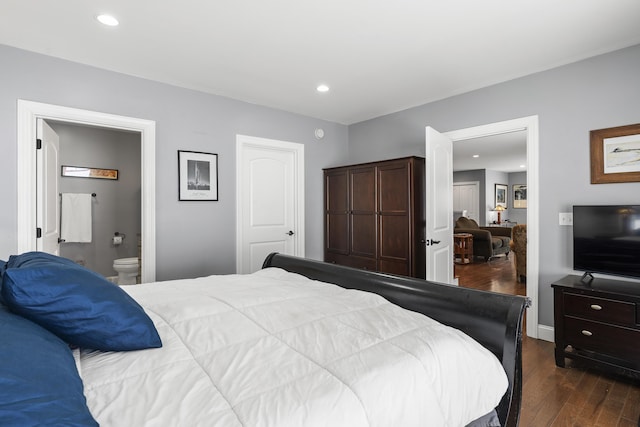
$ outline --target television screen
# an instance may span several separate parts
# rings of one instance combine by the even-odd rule
[[[614,206],[573,206],[573,253],[574,269],[590,273],[602,273],[621,276],[640,277],[640,205],[618,205]]]

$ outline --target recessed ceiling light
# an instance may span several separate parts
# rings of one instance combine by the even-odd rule
[[[110,15],[104,14],[100,15],[99,14],[96,18],[99,22],[107,26],[113,26],[111,27],[117,26],[119,25],[119,21],[114,17]]]
[[[518,167],[523,168],[527,167],[525,166],[527,165],[522,164]]]
[[[475,158],[479,158],[481,156],[478,154],[476,154],[471,157]]]
[[[329,91],[329,87],[325,84],[320,84],[316,89],[317,91],[322,93],[327,92]]]

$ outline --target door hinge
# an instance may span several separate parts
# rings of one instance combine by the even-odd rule
[[[42,149],[42,140],[38,138],[36,141],[36,149]]]
[[[37,238],[41,238],[42,236],[42,230],[39,226],[36,230],[36,236]]]

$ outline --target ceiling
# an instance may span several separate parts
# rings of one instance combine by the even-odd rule
[[[640,43],[640,0],[457,0],[447,1],[425,0],[269,0],[204,1],[200,0],[56,0],[2,0],[0,7],[0,43],[128,74],[340,123],[350,124]],[[104,27],[93,19],[100,13],[112,13],[121,23],[117,28]],[[315,89],[320,82],[330,86],[330,92],[318,93]]]
[[[453,142],[453,172],[469,170],[486,169],[503,172],[523,172],[527,170],[527,133],[526,130],[519,131]]]

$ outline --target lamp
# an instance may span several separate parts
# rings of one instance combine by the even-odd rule
[[[501,224],[501,212],[505,210],[505,207],[501,205],[497,205],[494,210],[497,211],[497,216],[498,214],[497,220],[497,224]]]

